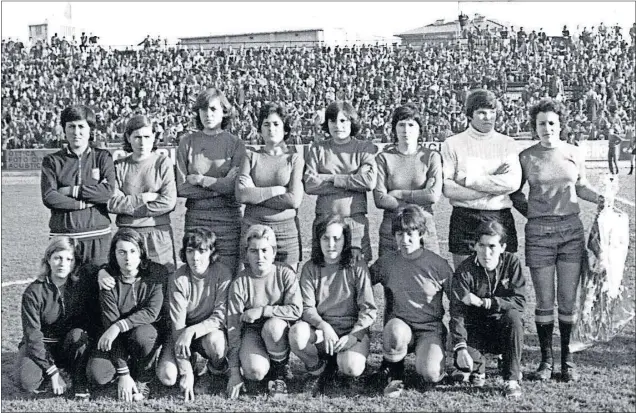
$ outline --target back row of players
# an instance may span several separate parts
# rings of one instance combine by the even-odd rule
[[[178,383],[188,401],[194,398],[195,378],[205,370],[227,376],[227,396],[234,398],[250,382],[264,382],[273,397],[287,394],[290,349],[304,362],[313,394],[321,394],[338,372],[356,378],[364,372],[370,344],[369,329],[378,315],[371,286],[381,282],[385,299],[382,364],[379,373],[386,396],[398,397],[404,386],[404,358],[410,350],[416,353],[416,369],[424,382],[437,383],[445,377],[446,332],[442,294],[450,298],[450,325],[456,368],[469,374],[473,386],[485,385],[485,359],[481,352],[501,353],[505,395],[520,396],[525,284],[517,252],[517,236],[511,207],[527,217],[525,255],[536,293],[535,319],[542,359],[535,377],[549,381],[553,368],[552,343],[556,279],[561,343],[561,379],[572,382],[578,377],[569,348],[585,243],[577,198],[602,204],[604,199],[586,183],[583,153],[559,139],[565,110],[560,102],[544,99],[529,111],[538,143],[519,153],[515,140],[495,132],[496,98],[490,91],[474,90],[466,100],[469,129],[445,141],[440,154],[419,144],[421,120],[415,105],[398,107],[391,120],[395,143],[377,154],[374,144],[354,139],[359,129],[357,112],[348,102],[334,102],[327,107],[323,128],[330,138],[311,146],[304,157],[285,143],[291,129],[283,105],[265,103],[258,117],[258,128],[266,144],[259,150],[247,151],[242,141],[225,131],[231,106],[221,91],[209,88],[198,96],[194,109],[198,131],[182,139],[177,150],[176,177],[169,158],[156,154],[151,120],[144,116],[134,116],[125,127],[124,149],[132,154],[113,163],[110,152],[88,146],[95,114],[84,105],[66,108],[60,117],[69,146],[43,159],[41,185],[43,203],[51,210],[50,228],[52,239],[43,259],[44,271],[25,291],[22,303],[23,336],[16,370],[23,388],[34,393],[50,385],[55,395],[65,393],[67,384],[56,366],[66,366],[72,378],[74,396],[88,397],[90,388],[117,380],[118,396],[125,401],[148,398],[149,384],[155,374],[165,386]],[[297,212],[305,193],[317,195],[310,259],[296,276],[303,252]],[[452,203],[448,242],[456,271],[441,257],[432,208],[443,193]],[[376,206],[384,210],[377,261],[368,268],[372,256],[367,215],[367,191],[373,191]],[[186,198],[185,232],[179,257],[186,264],[177,269],[170,216],[178,196]],[[111,238],[109,212],[117,215],[118,232]],[[528,198],[521,190],[529,182]]]

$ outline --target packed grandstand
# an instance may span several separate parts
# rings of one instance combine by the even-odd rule
[[[345,47],[226,48],[210,51],[146,42],[133,50],[114,50],[94,42],[79,45],[60,39],[26,48],[21,42],[2,39],[2,149],[59,147],[65,139],[59,121],[61,111],[68,105],[80,103],[92,106],[97,114],[96,143],[105,146],[118,144],[126,121],[132,114],[148,114],[155,120],[154,129],[161,144],[176,145],[182,135],[193,128],[191,107],[197,94],[204,86],[215,86],[223,90],[233,104],[234,110],[230,131],[253,145],[261,140],[255,128],[256,114],[264,101],[285,102],[293,119],[293,143],[308,143],[324,137],[319,126],[323,120],[325,107],[334,100],[346,100],[353,103],[361,117],[361,138],[383,143],[390,140],[390,116],[394,108],[407,102],[417,103],[424,118],[423,138],[428,141],[439,141],[468,127],[463,105],[468,90],[481,86],[493,91],[500,97],[496,130],[514,137],[529,136],[528,108],[543,96],[556,97],[568,103],[570,114],[564,133],[567,140],[606,139],[610,128],[620,134],[627,125],[633,125],[636,89],[634,71],[636,22],[626,37],[619,31],[601,25],[570,37],[557,39],[532,33],[506,32],[506,38],[470,36],[469,43],[415,47],[368,45]]]

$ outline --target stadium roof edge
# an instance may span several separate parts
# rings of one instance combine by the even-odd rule
[[[302,29],[298,29],[276,30],[267,30],[252,32],[241,32],[221,34],[211,34],[202,36],[182,37],[178,37],[179,40],[196,40],[201,39],[216,38],[237,36],[241,36],[263,34],[271,33],[273,34],[282,33],[305,32],[318,31],[322,31],[327,30],[324,28],[306,28]]]

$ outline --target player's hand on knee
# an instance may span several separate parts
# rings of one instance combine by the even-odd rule
[[[334,347],[334,351],[337,353],[346,351],[353,347],[358,341],[358,339],[354,336],[350,334],[348,334],[339,338]]]
[[[338,335],[333,328],[329,323],[323,321],[318,329],[322,330],[325,344],[325,350],[328,355],[333,355],[335,346],[339,339]]]
[[[249,323],[253,323],[258,320],[263,316],[264,307],[257,307],[246,310],[242,313],[241,317],[241,321],[244,322]]]
[[[193,334],[189,332],[186,327],[179,336],[176,341],[174,346],[175,354],[177,358],[189,358],[191,355],[191,350],[190,350]]]

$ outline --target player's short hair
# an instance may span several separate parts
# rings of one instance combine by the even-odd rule
[[[252,239],[263,239],[267,240],[272,247],[275,254],[277,250],[277,242],[275,234],[271,227],[264,225],[260,224],[256,224],[249,227],[245,235],[245,243],[247,250]]]
[[[466,115],[470,121],[471,120],[475,111],[483,108],[492,109],[496,109],[497,105],[496,97],[494,93],[488,90],[484,89],[476,89],[470,92],[466,100]]]
[[[406,120],[413,120],[419,125],[420,131],[420,136],[424,128],[420,113],[416,105],[412,103],[408,103],[397,108],[394,112],[392,116],[391,125],[391,133],[395,142],[397,142],[396,126],[399,121]]]
[[[422,234],[426,231],[428,219],[425,214],[423,209],[419,206],[414,204],[410,204],[398,210],[397,214],[392,218],[392,234],[394,235],[399,232],[404,232],[414,230],[418,230]]]
[[[148,116],[144,115],[136,115],[131,118],[126,124],[123,136],[123,142],[122,149],[126,152],[133,152],[132,146],[129,140],[130,135],[135,131],[144,127],[152,127],[152,122]],[[153,151],[157,149],[157,143],[155,138],[153,145]],[[154,130],[153,135],[154,137]]]
[[[288,140],[291,134],[291,120],[287,112],[286,108],[282,105],[277,103],[271,102],[267,102],[260,109],[257,121],[257,129],[260,134],[263,122],[271,115],[274,114],[278,115],[283,123],[284,131],[284,141]]]
[[[210,103],[213,99],[218,98],[223,112],[223,118],[221,124],[221,129],[225,130],[230,124],[232,113],[232,106],[229,101],[221,90],[217,88],[210,87],[201,92],[197,97],[193,107],[193,110],[195,114],[195,119],[196,125],[199,130],[203,130],[204,128],[200,118],[199,111],[201,109],[207,109]]]
[[[208,229],[203,227],[195,227],[186,230],[183,236],[182,243],[182,247],[179,254],[181,261],[185,263],[187,262],[186,252],[188,248],[203,249],[210,249],[210,265],[218,260],[218,253],[216,247],[216,237],[215,233]]]
[[[500,238],[500,244],[504,244],[507,243],[508,235],[506,229],[502,224],[495,220],[488,220],[479,224],[476,229],[475,234],[475,242],[479,242],[482,236],[493,236],[498,235]]]
[[[328,105],[325,111],[325,119],[322,125],[322,130],[329,134],[329,129],[328,122],[331,121],[336,122],[339,112],[343,112],[346,118],[350,120],[351,124],[351,131],[350,136],[355,137],[360,130],[359,116],[356,110],[349,102],[343,101],[334,101]]]
[[[75,121],[84,120],[86,121],[91,130],[95,128],[96,124],[96,116],[94,111],[89,107],[85,105],[75,105],[66,107],[61,113],[60,118],[60,123],[63,129],[64,127],[65,129],[66,123]],[[92,139],[92,132],[91,137]]]
[[[539,113],[545,113],[552,112],[558,115],[560,124],[562,129],[562,135],[565,130],[567,110],[564,104],[554,99],[550,98],[543,98],[529,109],[531,131],[535,137],[537,135],[536,128],[536,120]]]

